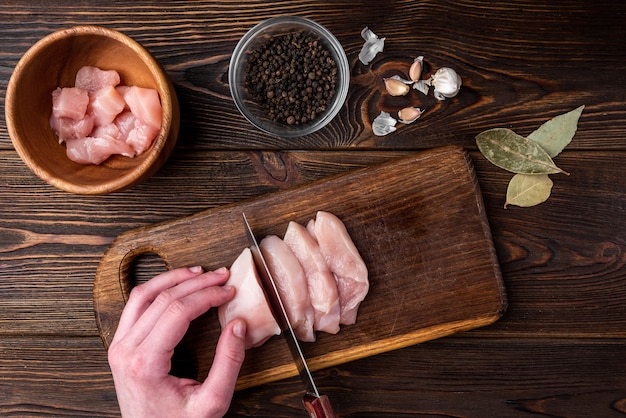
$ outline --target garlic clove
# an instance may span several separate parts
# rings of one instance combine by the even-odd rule
[[[447,98],[451,98],[456,96],[460,90],[462,83],[460,76],[453,69],[446,67],[442,67],[431,77],[430,84],[435,88],[434,95],[439,100],[444,100]]]
[[[388,112],[381,112],[374,120],[372,124],[372,129],[374,134],[378,136],[384,136],[392,132],[396,131],[397,128],[395,126],[397,122]]]
[[[425,111],[416,107],[406,107],[398,112],[398,117],[400,122],[405,124],[409,124],[413,122],[419,118]]]
[[[362,30],[361,35],[365,41],[359,54],[359,59],[364,65],[368,65],[375,57],[378,53],[383,51],[385,38],[380,38],[372,31],[367,27]]]
[[[404,80],[398,76],[392,76],[392,77],[384,79],[385,87],[388,93],[392,96],[404,96],[410,91],[410,87],[411,81]]]
[[[418,56],[414,61],[409,70],[409,76],[411,80],[415,82],[419,80],[420,79],[423,68],[423,56]]]

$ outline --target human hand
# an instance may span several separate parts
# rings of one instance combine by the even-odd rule
[[[176,377],[169,374],[174,349],[182,339],[191,321],[211,308],[224,304],[234,297],[235,290],[229,286],[224,286],[230,274],[226,267],[212,272],[203,273],[200,267],[173,269],[133,288],[123,312],[115,335],[108,351],[108,359],[112,372],[120,407],[123,417],[219,417],[224,415],[229,408],[238,374],[244,359],[246,326],[244,321],[234,320],[225,326],[218,341],[212,366],[204,383]]]

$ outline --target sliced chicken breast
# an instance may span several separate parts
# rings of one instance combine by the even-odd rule
[[[283,240],[274,234],[264,238],[259,245],[276,285],[290,322],[298,339],[307,342],[315,341],[314,324],[314,311],[310,300],[307,280],[303,269],[295,255]]]
[[[312,232],[318,243],[322,254],[335,277],[339,294],[340,306],[340,323],[348,325],[355,323],[359,307],[369,290],[368,270],[342,221],[336,216],[328,212],[320,211],[316,215],[315,221],[308,224],[307,229]]]
[[[260,283],[260,279],[256,270],[250,249],[246,247],[231,266],[229,279],[227,283],[235,288],[236,292],[235,296],[232,300],[218,308],[218,317],[222,328],[232,320],[238,318],[242,319],[247,323],[246,348],[258,347],[274,335],[278,335],[281,331],[270,309],[266,295]]]
[[[303,268],[307,281],[309,295],[314,312],[314,330],[327,332],[333,334],[337,333],[340,328],[340,309],[338,289],[334,276],[329,268],[317,242],[304,226],[295,222],[290,222],[283,239],[285,243],[291,249]]]

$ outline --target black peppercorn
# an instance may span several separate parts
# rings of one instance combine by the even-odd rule
[[[313,35],[302,32],[273,36],[249,55],[245,70],[245,85],[252,99],[266,110],[268,118],[277,122],[292,125],[306,124],[324,112],[336,91],[337,75],[337,65],[324,45]]]

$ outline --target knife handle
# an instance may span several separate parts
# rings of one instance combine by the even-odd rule
[[[311,418],[337,418],[334,412],[329,399],[326,395],[322,395],[318,397],[314,395],[307,393],[303,399],[303,403],[306,410]]]

